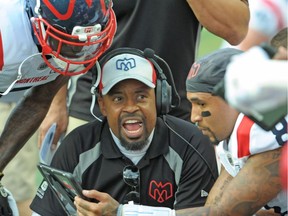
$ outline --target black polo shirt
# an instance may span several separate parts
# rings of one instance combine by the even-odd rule
[[[176,209],[201,206],[205,203],[207,196],[206,192],[209,192],[214,183],[214,179],[207,165],[208,163],[214,175],[217,178],[217,166],[214,149],[207,138],[191,123],[172,116],[167,116],[166,124],[161,117],[157,119],[154,135],[151,144],[143,158],[138,162],[137,166],[140,171],[140,184],[139,188],[141,204],[146,205],[167,207]],[[123,168],[128,165],[133,165],[132,161],[122,154],[112,138],[106,119],[102,123],[95,121],[79,127],[74,130],[66,137],[53,158],[52,166],[64,170],[74,173],[78,178],[82,180],[82,188],[88,190],[95,189],[99,191],[108,193],[120,203],[123,203],[125,195],[132,190],[123,180]],[[36,196],[31,205],[32,210],[42,215],[66,215],[49,188],[43,190],[42,183],[39,188]],[[199,155],[200,153],[206,161],[206,163]]]

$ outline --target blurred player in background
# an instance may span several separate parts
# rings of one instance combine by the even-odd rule
[[[112,1],[96,0],[87,2],[83,0],[73,1],[63,0],[52,3],[40,0],[18,0],[10,1],[0,0],[0,100],[7,103],[20,101],[8,117],[1,113],[1,118],[8,118],[0,137],[0,181],[3,176],[3,170],[23,146],[39,126],[46,114],[53,98],[62,85],[68,82],[70,76],[85,73],[94,65],[100,55],[109,48],[116,30],[116,21],[112,6]],[[11,215],[12,211],[7,201],[10,197],[0,182],[0,211],[2,215]],[[27,170],[19,166],[19,170],[14,169],[14,176],[10,172],[7,178],[11,177],[12,181],[6,180],[11,184],[17,180],[22,181],[25,175],[18,179],[19,175]],[[19,159],[22,164],[34,160],[31,156],[26,162],[24,158]],[[17,208],[13,208],[14,215],[18,215]],[[25,198],[29,199],[30,194],[25,194]],[[8,110],[7,115],[12,111]]]

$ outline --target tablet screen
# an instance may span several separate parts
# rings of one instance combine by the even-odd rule
[[[76,208],[73,202],[74,202],[74,197],[77,195],[84,198],[82,194],[82,190],[80,184],[76,181],[74,176],[71,173],[54,168],[44,164],[40,163],[37,167],[57,198],[64,210],[70,215],[71,215],[71,211],[76,213]]]

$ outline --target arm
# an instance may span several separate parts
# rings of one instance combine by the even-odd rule
[[[216,205],[217,203],[221,198],[222,197],[227,185],[229,185],[231,181],[233,178],[225,169],[222,165],[221,169],[221,173],[218,178],[210,192],[206,202],[205,205],[206,206]]]
[[[60,88],[62,86],[68,81],[68,77],[58,76],[56,80],[47,84],[34,87],[30,89],[17,106],[13,111],[10,116],[6,123],[5,127],[2,134],[0,138],[0,171],[2,171],[9,162],[17,153],[38,128],[45,116],[48,110],[52,100],[54,96]]]
[[[187,0],[188,3],[199,21],[207,30],[231,43],[229,44],[235,45],[239,44],[243,40],[247,33],[250,16],[248,4],[247,0],[215,0],[211,1],[205,0]]]
[[[264,42],[268,42],[269,41],[269,37],[265,35],[261,32],[258,31],[251,28],[249,28],[248,32],[245,38],[237,47],[238,48],[244,51],[245,51],[252,47],[260,44]]]
[[[40,148],[40,146],[50,126],[55,122],[57,123],[56,133],[55,133],[52,146],[55,147],[57,146],[57,143],[61,135],[66,132],[68,121],[67,100],[66,98],[67,94],[67,84],[66,84],[58,91],[53,100],[50,107],[48,112],[39,129],[39,135],[38,144]]]
[[[222,215],[220,216],[231,215],[235,216],[240,215],[252,215],[256,212],[269,201],[275,197],[281,190],[281,185],[279,175],[279,164],[281,148],[266,152],[250,157],[245,165],[235,178],[228,184],[223,184],[225,190],[222,192],[222,196],[217,196],[213,195],[215,191],[214,190],[208,200],[206,207],[186,209],[177,211],[177,215],[203,215],[215,216]]]
[[[104,215],[102,216],[109,215],[116,215],[118,206],[119,206],[119,203],[108,194],[106,193],[102,193],[98,191],[94,190],[83,190],[83,195],[89,198],[95,199],[99,201],[98,203],[86,201],[87,200],[82,199],[78,196],[75,197],[75,199],[74,203],[77,209],[78,216],[79,215]]]

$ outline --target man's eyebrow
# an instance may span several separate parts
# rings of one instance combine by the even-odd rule
[[[118,94],[121,93],[119,90],[116,90],[112,88],[107,94],[108,95]]]
[[[188,101],[194,102],[196,102],[203,101],[196,97],[192,97],[188,99],[190,100]]]

